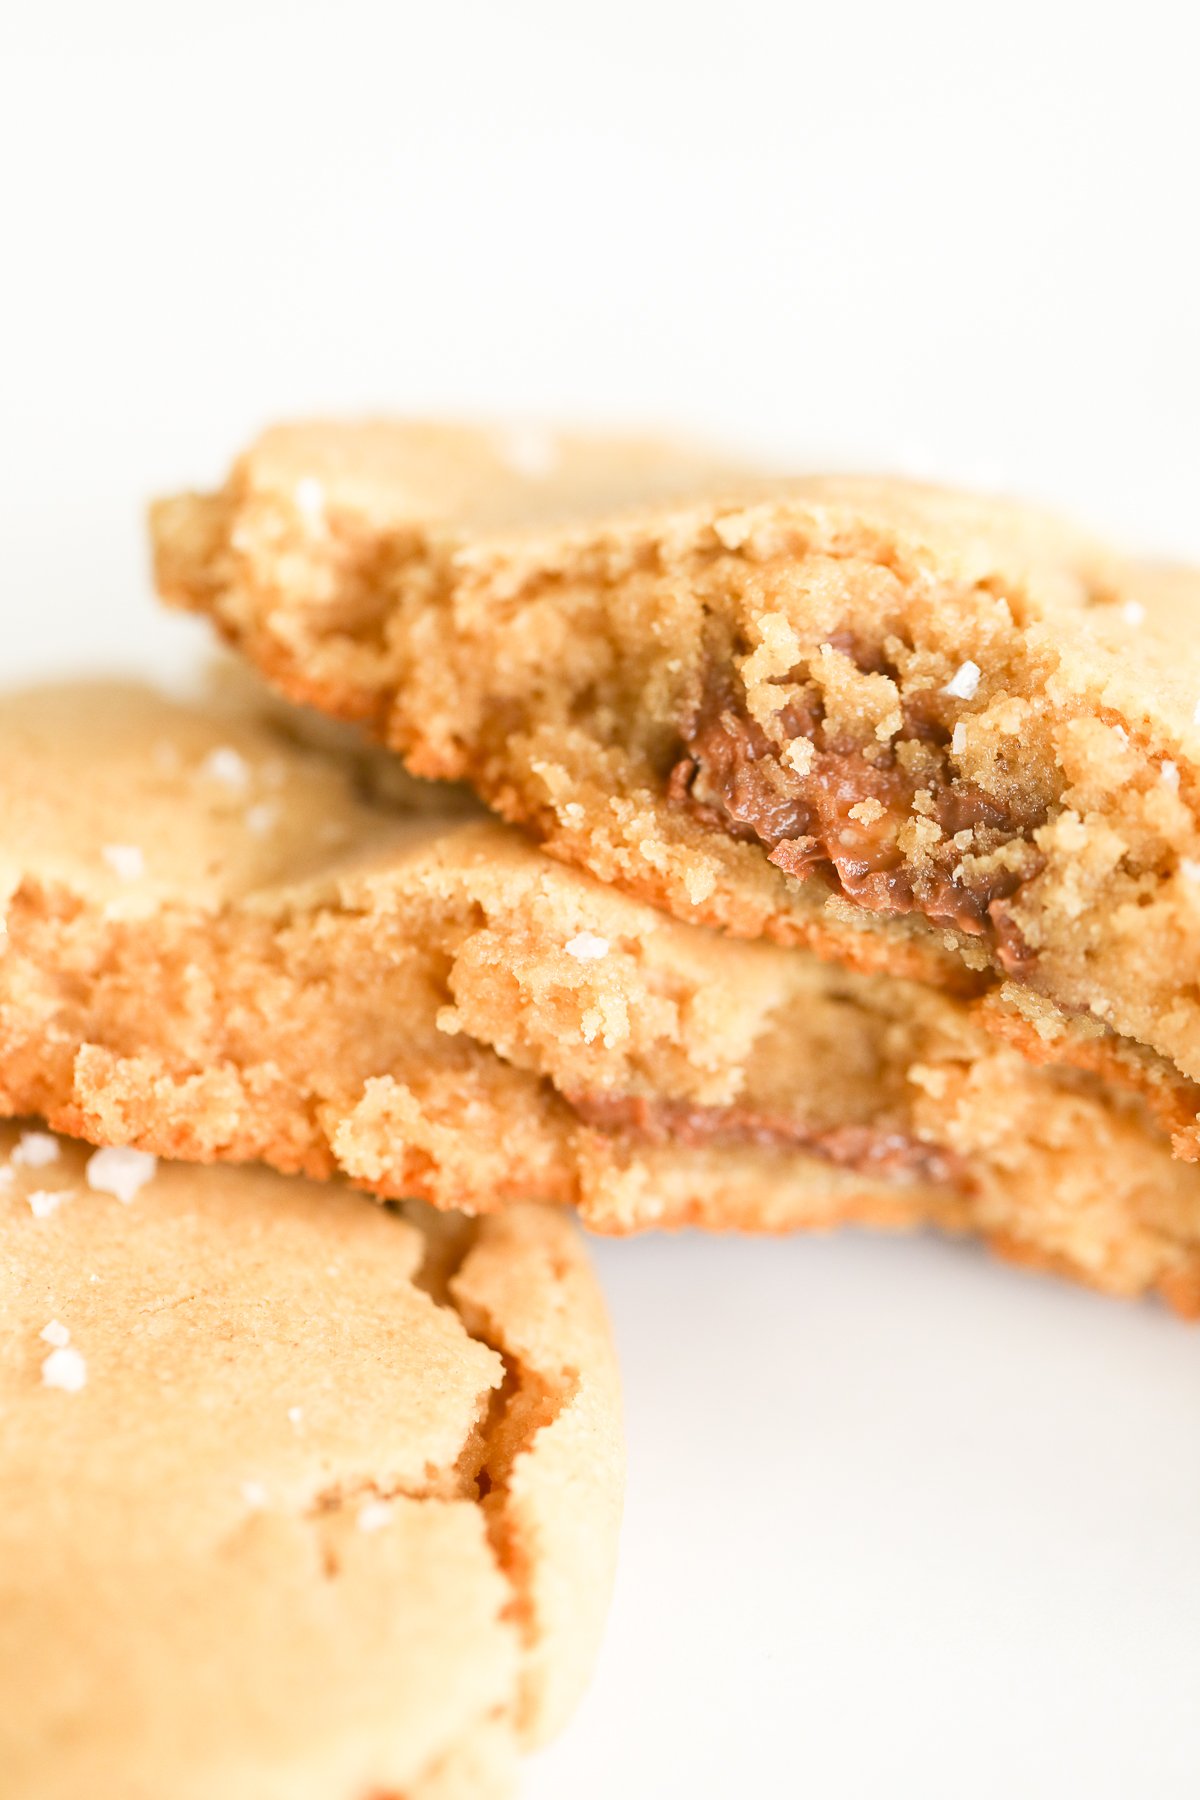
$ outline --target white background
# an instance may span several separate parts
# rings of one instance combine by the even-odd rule
[[[1007,487],[1059,502],[1147,548],[1200,554],[1200,150],[1192,8],[1162,5],[793,4],[387,4],[209,0],[203,5],[10,5],[0,77],[0,596],[6,676],[103,664],[179,669],[199,653],[199,627],[155,615],[144,576],[138,509],[152,490],[216,479],[239,443],[268,418],[318,411],[441,410],[681,424],[795,464],[876,465]],[[625,1362],[632,1466],[622,1574],[599,1677],[575,1724],[528,1772],[530,1800],[740,1796],[1175,1797],[1200,1792],[1200,1337],[1152,1306],[1126,1307],[1002,1269],[966,1246],[848,1239],[759,1243],[686,1240],[599,1246]]]

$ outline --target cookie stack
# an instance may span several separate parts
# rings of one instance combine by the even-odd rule
[[[1003,1253],[1125,1295],[1156,1289],[1184,1314],[1200,1308],[1200,995],[1187,972],[1200,961],[1200,689],[1180,643],[1200,594],[1200,575],[1133,564],[1031,509],[878,480],[766,481],[667,445],[378,423],[274,429],[243,455],[220,493],[166,500],[153,513],[157,581],[167,600],[201,612],[285,695],[366,727],[417,775],[466,783],[522,836],[478,824],[445,834],[434,856],[449,911],[475,907],[448,969],[438,1029],[483,1056],[478,1133],[459,1091],[379,1075],[331,1138],[343,1171],[386,1192],[411,1191],[414,1157],[428,1162],[421,1189],[464,1199],[464,1161],[504,1187],[530,1180],[605,1231],[687,1223],[771,1230],[852,1220],[976,1230]],[[500,1145],[488,1090],[514,1122]]]
[[[0,1199],[10,1323],[0,1381],[7,1418],[0,1559],[0,1763],[23,1795],[222,1796],[488,1796],[509,1791],[517,1754],[563,1719],[585,1678],[609,1593],[621,1485],[615,1373],[602,1307],[563,1206],[606,1233],[676,1225],[764,1231],[854,1223],[977,1232],[1005,1254],[1128,1296],[1156,1289],[1183,1313],[1200,1312],[1200,999],[1185,974],[1200,947],[1199,698],[1173,648],[1196,578],[1134,566],[1030,511],[877,481],[774,483],[669,444],[379,423],[276,429],[241,458],[222,491],[161,502],[152,520],[163,597],[206,614],[267,683],[225,672],[189,704],[112,682],[51,687],[8,699],[0,713],[7,935],[0,963],[0,1111],[36,1123],[5,1127]]]

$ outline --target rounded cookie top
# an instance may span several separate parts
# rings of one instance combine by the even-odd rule
[[[371,418],[301,422],[268,428],[239,463],[233,480],[243,504],[291,512],[311,536],[320,536],[329,512],[351,512],[392,532],[455,536],[525,527],[531,521],[549,525],[575,520],[582,508],[597,514],[650,499],[664,501],[747,477],[747,469],[704,448],[643,433],[597,433],[563,430],[527,421],[476,423]]]
[[[55,1800],[103,1786],[124,1796],[360,1796],[376,1790],[418,1794],[460,1764],[474,1769],[476,1793],[504,1792],[517,1744],[556,1722],[583,1676],[602,1614],[619,1487],[612,1363],[598,1298],[568,1225],[529,1207],[494,1227],[374,1203],[265,1172],[161,1166],[133,1151],[89,1151],[37,1129],[0,1130],[0,1407],[6,1422],[0,1458],[0,1766],[29,1800]],[[596,1539],[598,1570],[578,1559],[579,1518]]]

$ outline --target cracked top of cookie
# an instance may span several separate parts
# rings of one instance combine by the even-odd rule
[[[422,454],[420,434],[399,425],[281,428],[250,448],[218,495],[168,500],[154,514],[158,579],[167,598],[203,611],[285,692],[369,725],[419,773],[470,781],[494,809],[527,825],[553,852],[686,917],[973,992],[1012,981],[1164,1054],[1193,1079],[1200,1074],[1200,999],[1183,975],[1200,954],[1200,661],[1193,649],[1200,583],[1194,574],[1135,563],[1035,508],[872,478],[761,481],[660,452],[652,474],[630,461],[627,483],[575,480],[574,511],[540,506],[535,475],[497,477],[504,506],[479,506]]]
[[[482,1793],[500,1792],[516,1745],[556,1721],[592,1651],[619,1493],[613,1369],[598,1298],[572,1234],[562,1218],[530,1208],[483,1228],[412,1207],[399,1210],[262,1171],[159,1166],[131,1151],[90,1151],[40,1130],[0,1127],[0,1285],[5,1326],[0,1354],[0,1662],[5,1686],[0,1761],[22,1794],[59,1797],[119,1785],[121,1792],[273,1796],[385,1791],[417,1793],[456,1758],[479,1758]],[[560,1510],[572,1507],[594,1532],[601,1574],[576,1559],[577,1522],[556,1526]]]

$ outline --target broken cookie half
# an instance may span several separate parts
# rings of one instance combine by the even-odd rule
[[[417,1205],[389,1208],[267,1171],[158,1166],[132,1152],[88,1151],[37,1128],[0,1127],[0,1406],[5,1420],[0,1456],[0,1759],[9,1792],[42,1800],[97,1794],[189,1800],[360,1800],[369,1793],[432,1800],[483,1800],[510,1793],[518,1753],[561,1724],[587,1676],[608,1601],[622,1486],[616,1373],[600,1297],[566,1216],[529,1205],[477,1224]]]
[[[36,1115],[94,1144],[198,1161],[259,1161],[316,1178],[340,1174],[373,1192],[481,1214],[535,1199],[576,1205],[587,1224],[612,1233],[685,1224],[769,1231],[853,1222],[977,1231],[1003,1251],[1123,1294],[1159,1288],[1183,1311],[1200,1304],[1200,1167],[1195,1163],[1198,1093],[1163,1059],[1030,1005],[1019,986],[972,998],[691,926],[541,854],[507,825],[465,810],[449,789],[394,782],[389,757],[304,742],[293,713],[244,691],[190,706],[133,685],[86,682],[10,695],[0,707],[0,876],[7,926],[0,961],[0,1111]]]
[[[885,481],[846,479],[761,483],[660,448],[649,461],[612,446],[609,477],[600,480],[601,443],[583,470],[577,446],[520,478],[497,462],[488,435],[459,434],[469,483],[409,425],[281,427],[245,454],[220,494],[166,500],[153,515],[159,585],[168,599],[204,612],[285,692],[369,725],[421,774],[465,780],[556,854],[679,915],[975,994],[1009,983],[1156,1051],[1190,1079],[1200,1078],[1200,999],[1189,973],[1200,959],[1200,658],[1194,647],[1200,578],[1132,564],[1035,510]]]

